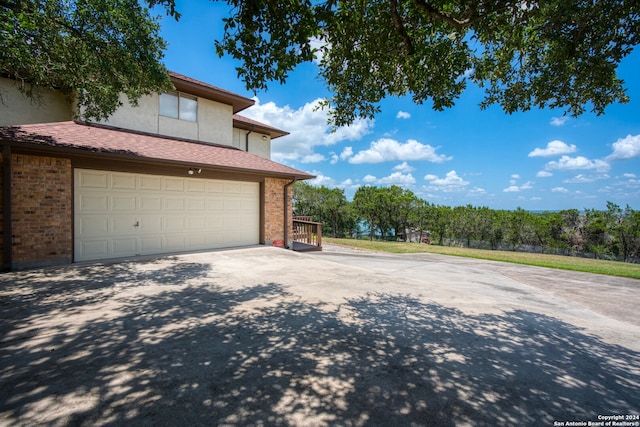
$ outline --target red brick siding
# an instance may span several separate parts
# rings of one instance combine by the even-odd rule
[[[265,193],[264,197],[265,209],[265,244],[271,244],[273,241],[284,240],[284,187],[292,180],[284,179],[266,178],[264,185]],[[292,231],[292,209],[291,205],[292,187],[288,187],[289,198],[289,202],[287,207],[288,211],[288,233],[290,238]]]
[[[13,262],[15,268],[42,266],[72,262],[72,223],[72,169],[70,159],[14,154],[12,158],[12,184]]]

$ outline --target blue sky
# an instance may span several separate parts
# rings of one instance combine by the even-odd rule
[[[607,201],[640,210],[640,49],[636,49],[620,66],[619,75],[625,82],[631,102],[624,105],[610,105],[601,117],[586,113],[577,118],[563,117],[562,111],[538,110],[508,115],[495,106],[481,112],[478,106],[483,92],[471,85],[454,107],[443,112],[433,111],[428,103],[416,105],[408,98],[388,98],[381,103],[382,111],[373,121],[360,121],[331,133],[326,113],[313,107],[329,93],[318,79],[316,64],[304,64],[293,72],[284,86],[273,82],[268,90],[255,94],[246,90],[234,69],[241,65],[228,57],[219,58],[215,52],[214,40],[221,37],[223,30],[222,18],[226,16],[226,5],[206,0],[176,1],[183,16],[177,23],[171,19],[162,19],[162,35],[169,45],[165,55],[165,65],[171,70],[257,100],[256,105],[240,113],[291,133],[272,142],[272,159],[318,176],[310,183],[344,189],[348,199],[363,185],[399,185],[431,203],[452,206],[469,204],[499,209],[557,210],[572,208],[605,209]]]

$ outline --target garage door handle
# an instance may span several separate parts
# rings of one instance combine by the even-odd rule
[[[139,225],[139,221],[136,221],[135,225],[134,223],[134,227],[138,227]]]

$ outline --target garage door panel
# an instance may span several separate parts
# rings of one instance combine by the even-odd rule
[[[82,188],[101,188],[105,189],[109,187],[109,179],[110,175],[108,172],[83,170],[79,172],[76,176],[76,184]]]
[[[202,180],[189,179],[186,183],[185,187],[187,192],[202,193],[206,191],[206,181]]]
[[[162,179],[163,178],[149,175],[139,175],[139,183],[140,181],[139,188],[141,190],[155,190],[159,191],[162,190]]]
[[[207,181],[206,184],[205,191],[208,193],[224,193],[224,184],[223,182],[215,181]]]
[[[164,200],[164,207],[163,207],[165,211],[183,211],[185,208],[185,199],[181,197],[179,198],[172,197],[168,198],[166,197],[162,200]]]
[[[233,212],[241,212],[242,208],[242,200],[238,199],[228,199],[224,201],[224,210],[226,213]]]
[[[76,247],[76,251],[85,259],[98,259],[105,258],[109,257],[110,251],[110,239],[101,239],[99,240],[84,240]]]
[[[111,196],[111,209],[114,211],[135,211],[137,207],[137,200],[136,196],[132,194],[130,195],[123,195]]]
[[[113,189],[136,190],[137,186],[137,180],[135,176],[131,174],[127,174],[111,173],[111,183],[112,181],[111,188]]]
[[[205,210],[210,211],[216,211],[220,212],[224,210],[224,200],[223,198],[219,198],[215,198],[207,199]]]
[[[183,178],[166,178],[164,182],[164,187],[165,191],[169,191],[184,192],[185,187],[185,183]]]
[[[160,195],[152,195],[148,196],[140,196],[140,210],[145,211],[152,211],[157,212],[162,211],[163,207],[163,197]]]
[[[86,215],[84,216],[77,217],[76,221],[76,225],[77,229],[76,232],[85,237],[92,237],[104,235],[109,232],[109,218],[106,216],[92,216]]]
[[[206,200],[203,198],[188,198],[186,201],[186,211],[189,212],[195,212],[204,211],[206,208]]]
[[[116,238],[112,239],[112,251],[113,257],[119,257],[132,256],[136,255],[137,239],[133,237],[126,237],[122,238]]]
[[[180,216],[176,215],[172,215],[170,216],[164,216],[162,219],[162,230],[165,232],[170,232],[185,231],[185,217],[181,215]]]
[[[154,236],[149,236],[141,237],[138,239],[140,247],[139,250],[139,254],[144,255],[155,254],[159,254],[164,252],[162,243],[163,239],[161,235]]]
[[[136,232],[136,224],[138,223],[137,216],[130,214],[128,215],[113,215],[109,217],[111,226],[110,229],[113,236],[130,236]]]
[[[75,169],[75,260],[101,259],[137,255],[208,249],[255,244],[259,243],[259,184],[188,177],[184,178]]]
[[[206,219],[204,215],[201,215],[197,216],[192,216],[186,217],[186,229],[190,231],[195,230],[205,230],[206,228],[206,223],[207,225]]]
[[[225,193],[230,194],[239,194],[243,193],[243,187],[241,183],[229,183],[225,185]]]
[[[138,225],[136,231],[142,235],[163,234],[163,215],[139,215],[137,221]]]
[[[89,195],[82,195],[79,199],[76,207],[76,211],[81,213],[93,211],[98,212],[103,212],[108,210],[110,205],[109,202],[109,196],[106,194],[93,194]]]
[[[187,249],[186,242],[186,237],[183,233],[179,235],[167,235],[163,236],[163,247],[164,251],[183,251]]]
[[[192,233],[187,235],[186,240],[186,246],[190,248],[197,249],[203,249],[207,248],[207,243],[206,245],[207,240],[205,235],[201,233]]]

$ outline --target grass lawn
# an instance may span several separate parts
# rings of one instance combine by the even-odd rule
[[[640,279],[640,264],[635,264],[612,261],[575,257],[532,253],[475,249],[401,242],[384,242],[364,240],[323,238],[323,242],[339,245],[392,253],[431,253],[499,261],[560,269]]]

